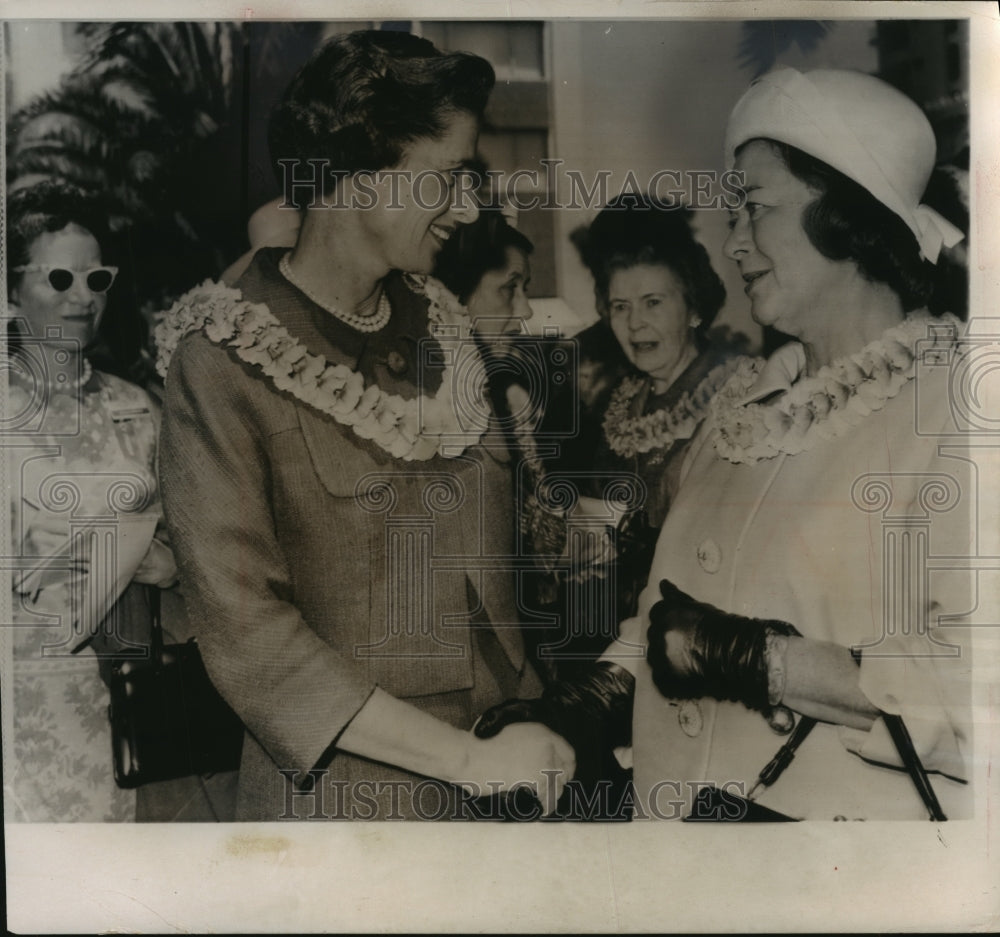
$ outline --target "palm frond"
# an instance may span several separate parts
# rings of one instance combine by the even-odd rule
[[[53,91],[40,95],[10,118],[8,138],[8,179],[64,178],[102,195],[112,228],[122,237],[138,303],[163,303],[206,276],[216,275],[244,249],[244,221],[232,210],[240,204],[240,175],[232,172],[233,159],[238,159],[240,123],[234,109],[241,100],[234,90],[241,77],[243,27],[233,23],[114,22],[81,24],[77,31],[87,49],[76,70]]]
[[[773,68],[780,57],[796,44],[802,53],[813,52],[834,26],[833,22],[805,20],[756,20],[743,23],[738,56],[741,67],[750,70],[754,79]]]

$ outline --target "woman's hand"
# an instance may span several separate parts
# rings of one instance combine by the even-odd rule
[[[514,723],[541,723],[571,745],[575,758],[575,778],[584,783],[599,782],[604,776],[609,754],[614,749],[631,743],[632,702],[634,693],[634,675],[615,662],[606,660],[578,666],[570,676],[548,683],[541,697],[534,699],[510,699],[487,710],[472,729],[479,739],[492,739]]]
[[[465,768],[454,781],[472,794],[479,795],[509,791],[522,787],[532,789],[542,806],[543,816],[553,813],[565,786],[575,773],[576,763],[572,746],[558,734],[538,723],[519,723],[509,725],[493,738],[481,739],[469,733],[468,759]]]
[[[879,713],[859,689],[858,669],[848,648],[835,644],[802,638],[791,624],[779,621],[753,619],[724,612],[709,604],[696,601],[664,579],[660,583],[662,600],[654,604],[649,613],[647,659],[652,669],[654,682],[665,696],[676,698],[711,696],[721,700],[734,700],[767,713],[777,704],[819,720],[867,730]]]
[[[661,599],[649,611],[650,624],[647,633],[647,659],[651,666],[654,683],[664,695],[673,698],[695,698],[706,696],[741,702],[750,708],[763,711],[780,702],[783,688],[773,680],[784,673],[772,672],[768,641],[776,637],[785,637],[799,633],[792,625],[781,621],[754,619],[725,612],[707,603],[699,602],[682,592],[668,580],[660,580]]]
[[[579,498],[576,504],[567,516],[567,534],[565,555],[574,563],[569,577],[574,578],[574,572],[592,572],[614,561],[616,554],[614,542],[614,529],[620,518],[621,514],[615,510],[612,504],[600,499],[583,496]]]
[[[377,688],[339,736],[336,747],[357,755],[460,786],[476,797],[523,787],[534,787],[546,816],[554,811],[559,797],[575,770],[574,750],[562,737],[538,723],[509,725],[492,738],[481,739],[417,709],[407,701],[397,699]]]

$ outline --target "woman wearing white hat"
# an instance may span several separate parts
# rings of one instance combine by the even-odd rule
[[[732,212],[725,254],[740,267],[755,320],[796,338],[766,361],[747,359],[713,402],[713,412],[691,450],[678,494],[664,525],[637,617],[627,621],[588,690],[550,690],[531,714],[558,729],[583,696],[604,737],[618,742],[629,671],[635,679],[632,721],[636,816],[743,820],[769,809],[793,818],[841,819],[969,816],[966,756],[969,743],[969,659],[963,629],[945,626],[974,606],[965,580],[933,558],[969,555],[967,463],[958,449],[941,446],[943,435],[954,434],[947,382],[961,324],[953,315],[933,319],[925,309],[937,253],[962,235],[920,200],[935,160],[934,132],[916,104],[878,79],[857,72],[778,70],[755,82],[736,106],[727,125],[726,161],[744,176],[745,205]],[[523,703],[509,715],[491,713],[483,731],[527,714]]]

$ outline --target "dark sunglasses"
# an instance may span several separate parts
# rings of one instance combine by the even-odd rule
[[[108,291],[113,284],[118,272],[118,267],[111,267],[99,266],[77,271],[51,265],[37,264],[14,267],[12,272],[45,272],[49,283],[56,292],[67,292],[72,286],[78,273],[84,277],[87,288],[93,293],[102,294]]]

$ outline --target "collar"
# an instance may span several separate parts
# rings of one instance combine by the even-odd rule
[[[759,402],[771,396],[789,391],[805,370],[806,360],[804,348],[801,343],[792,341],[782,346],[773,353],[763,365],[756,381],[745,396],[737,402],[740,407],[750,403]]]

